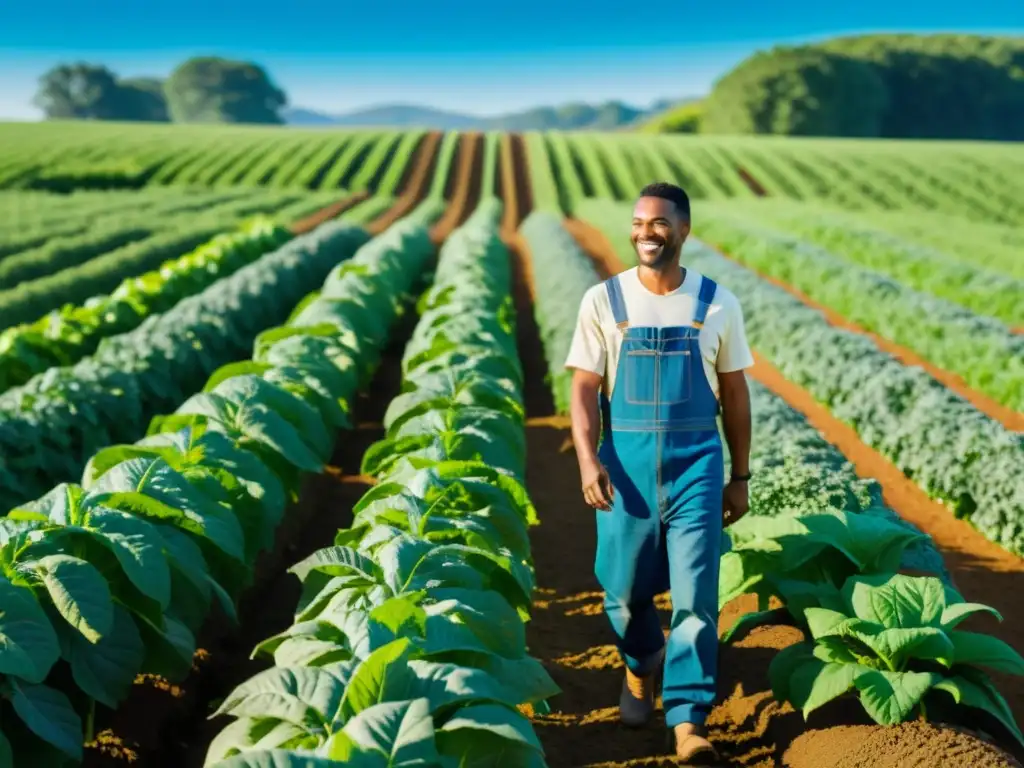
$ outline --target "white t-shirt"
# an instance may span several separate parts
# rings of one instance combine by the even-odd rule
[[[565,366],[604,375],[604,391],[610,400],[614,386],[622,335],[615,322],[606,288],[603,282],[591,287],[582,299],[574,335]],[[718,372],[729,372],[749,368],[754,362],[745,334],[741,305],[735,295],[719,283],[699,337],[702,360],[709,385],[717,398],[719,394]],[[690,326],[703,276],[688,268],[683,283],[675,292],[663,295],[650,292],[640,281],[637,266],[620,273],[619,280],[630,326]]]

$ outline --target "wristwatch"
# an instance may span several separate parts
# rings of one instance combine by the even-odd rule
[[[731,477],[731,482],[744,481],[749,481],[752,476],[750,473],[744,475],[740,475],[732,474]]]

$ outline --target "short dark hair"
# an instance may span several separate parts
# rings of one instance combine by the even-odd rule
[[[688,220],[690,219],[690,200],[685,190],[678,186],[667,182],[654,182],[645,186],[640,193],[640,197],[658,197],[672,202],[681,216]]]

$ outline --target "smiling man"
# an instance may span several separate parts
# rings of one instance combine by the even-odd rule
[[[631,237],[639,264],[590,289],[582,301],[566,368],[574,369],[571,403],[572,428],[585,501],[597,510],[596,575],[605,592],[605,607],[627,670],[619,701],[621,722],[634,727],[647,723],[653,714],[657,683],[661,677],[666,724],[675,736],[675,753],[686,760],[718,759],[703,726],[716,695],[717,661],[718,575],[722,529],[746,513],[751,409],[744,371],[753,364],[738,300],[729,290],[680,263],[682,247],[690,231],[690,203],[683,188],[657,182],[644,187],[634,208]],[[667,642],[655,608],[654,597],[670,589],[672,613]],[[720,410],[732,466],[732,478],[724,480],[723,448],[716,419]]]

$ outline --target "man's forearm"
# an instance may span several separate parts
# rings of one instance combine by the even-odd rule
[[[581,464],[597,460],[597,449],[600,432],[600,414],[597,397],[591,393],[574,391],[570,406],[571,426],[572,436],[577,456]]]
[[[751,412],[749,394],[744,378],[739,386],[731,386],[723,390],[722,405],[722,418],[725,435],[729,450],[733,475],[744,475],[749,473],[749,457],[751,438]]]

